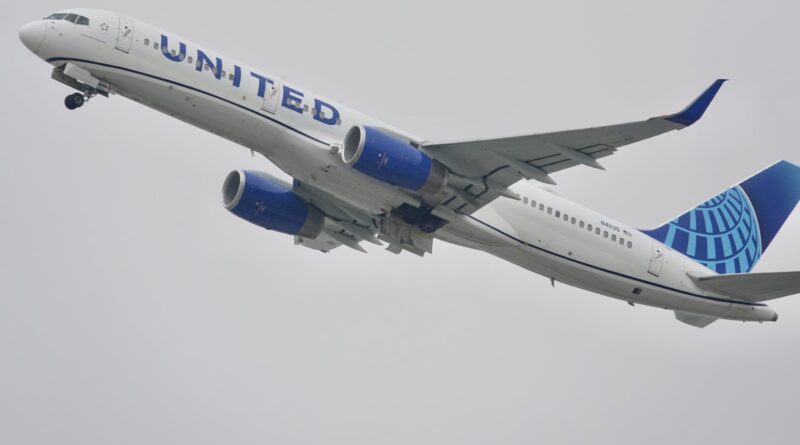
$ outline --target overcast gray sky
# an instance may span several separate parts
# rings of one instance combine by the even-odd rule
[[[119,97],[95,100],[74,113],[62,107],[68,88],[49,79],[49,67],[26,50],[16,37],[20,25],[73,4],[40,0],[8,4],[0,16],[2,156],[0,182],[0,444],[320,444],[727,443],[795,443],[800,435],[796,401],[800,398],[800,296],[774,301],[780,322],[762,325],[720,321],[702,330],[676,322],[671,312],[627,304],[564,286],[550,287],[548,280],[483,253],[437,243],[431,256],[394,255],[367,244],[368,256],[343,248],[327,255],[293,246],[291,237],[259,229],[228,213],[220,204],[220,188],[227,171],[239,168],[277,170],[240,147]],[[560,194],[642,228],[660,223],[780,158],[799,163],[796,112],[800,98],[796,1],[583,1],[577,2],[361,1],[159,2],[104,1],[100,6],[149,22],[432,140],[486,137],[618,123],[678,111],[718,77],[731,78],[697,126],[628,147],[604,161],[608,171],[578,168],[557,174]],[[755,270],[763,272],[800,269],[800,216],[796,211]]]

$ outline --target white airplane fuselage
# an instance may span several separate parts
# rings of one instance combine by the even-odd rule
[[[69,10],[90,17],[94,26],[81,27],[65,21],[42,20],[26,26],[44,29],[40,44],[31,50],[54,67],[70,63],[108,84],[111,91],[229,140],[261,154],[291,176],[323,190],[356,207],[375,215],[416,199],[396,186],[374,179],[344,164],[336,152],[349,129],[356,125],[378,126],[414,138],[384,123],[255,68],[153,26],[109,12],[94,10]],[[470,215],[457,215],[435,235],[440,240],[487,252],[553,280],[629,302],[713,317],[749,321],[775,321],[778,315],[764,304],[736,300],[699,289],[689,277],[715,275],[712,271],[633,228],[585,208],[542,188],[523,181],[510,188],[524,199],[499,198]],[[162,35],[167,37],[167,54],[162,49]],[[131,26],[124,37],[120,27]]]

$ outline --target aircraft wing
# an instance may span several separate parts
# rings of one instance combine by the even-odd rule
[[[315,238],[307,238],[300,236],[294,236],[294,244],[326,253],[342,245],[366,253],[365,249],[360,245],[362,240],[378,245],[383,245],[377,238],[378,228],[371,215],[357,208],[319,188],[295,179],[290,183],[283,179],[266,172],[252,172],[293,192],[324,215],[324,221],[321,233]]]
[[[496,198],[509,186],[522,179],[534,179],[545,183],[556,184],[549,174],[578,165],[603,168],[596,160],[612,154],[620,147],[674,130],[682,129],[699,120],[725,81],[721,79],[716,81],[692,103],[681,112],[667,116],[655,117],[641,121],[608,126],[504,138],[447,143],[426,143],[421,147],[427,154],[445,165],[455,174],[472,180],[445,204],[450,208],[465,213],[471,213]]]
[[[365,241],[378,245],[383,245],[376,237],[378,230],[369,214],[353,206],[314,186],[295,180],[292,187],[292,191],[299,195],[312,205],[324,213],[326,218],[322,233],[315,239],[304,238],[299,236],[294,237],[295,245],[299,245],[326,253],[333,249],[343,245],[362,252],[367,252],[359,243]]]

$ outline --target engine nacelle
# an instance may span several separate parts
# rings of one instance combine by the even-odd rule
[[[447,184],[448,172],[444,166],[413,146],[406,140],[378,128],[363,126],[355,126],[349,130],[345,138],[342,152],[342,159],[344,163],[369,176],[388,183],[425,194],[435,194],[441,192]]]
[[[321,232],[324,226],[325,217],[320,211],[310,205],[288,188],[265,175],[257,172],[236,170],[230,173],[225,179],[222,190],[224,207],[236,215],[261,227],[291,235],[296,235],[306,238],[316,238]]]

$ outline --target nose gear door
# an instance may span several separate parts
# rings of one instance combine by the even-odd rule
[[[126,53],[130,51],[132,45],[133,39],[134,25],[132,20],[128,18],[120,16],[119,19],[118,35],[117,39],[116,48],[117,49]]]

